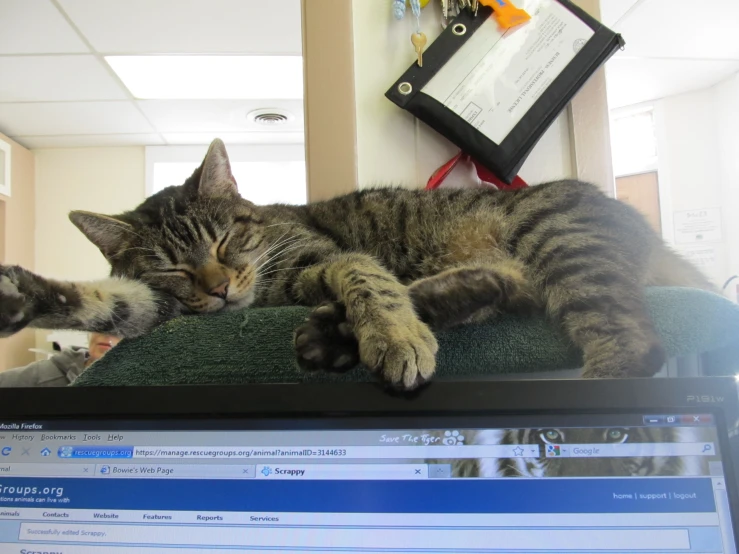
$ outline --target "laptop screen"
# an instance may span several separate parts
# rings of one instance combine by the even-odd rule
[[[713,414],[621,414],[437,418],[413,417],[325,420],[217,420],[1,422],[0,427],[0,553],[116,554],[121,553],[197,552],[378,552],[657,552],[736,553],[719,430]]]

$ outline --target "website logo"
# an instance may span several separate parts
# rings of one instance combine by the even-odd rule
[[[464,444],[465,438],[457,429],[452,431],[445,431],[444,435],[443,444],[449,446],[461,445]]]
[[[272,474],[272,470],[270,467],[266,466],[261,470],[261,473],[266,477],[267,477]]]
[[[546,456],[549,457],[557,457],[561,456],[561,452],[560,445],[554,445],[548,444],[546,447]]]
[[[100,472],[101,474],[106,475],[110,474],[110,466],[109,466],[106,465],[101,467]]]
[[[7,447],[3,447],[1,451],[0,449],[0,454],[2,454],[2,456],[8,456],[10,455],[12,451],[12,447],[6,446]]]

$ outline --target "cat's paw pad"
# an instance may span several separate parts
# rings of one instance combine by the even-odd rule
[[[294,335],[294,344],[297,355],[298,364],[303,370],[310,371],[324,370],[328,371],[341,372],[349,370],[359,363],[359,359],[357,339],[346,319],[345,307],[340,302],[329,302],[321,305],[312,311],[305,323],[296,329]]]
[[[427,325],[415,319],[404,325],[391,325],[383,329],[372,329],[362,334],[359,344],[360,358],[369,369],[378,373],[382,379],[393,387],[405,390],[412,390],[428,381],[434,373],[438,348],[437,342]]]
[[[28,298],[23,294],[19,288],[19,284],[13,272],[4,267],[0,266],[0,336],[7,336],[11,335],[25,327],[30,318],[30,308]]]

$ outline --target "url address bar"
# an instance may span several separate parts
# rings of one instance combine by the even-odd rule
[[[476,445],[440,446],[360,446],[346,447],[274,446],[252,447],[154,446],[133,446],[132,458],[167,459],[203,459],[207,458],[230,459],[272,458],[291,459],[366,459],[465,458],[538,457],[540,453],[539,445]]]

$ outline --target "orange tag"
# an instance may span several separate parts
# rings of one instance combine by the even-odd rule
[[[532,18],[525,10],[517,8],[507,0],[479,0],[481,4],[489,6],[494,10],[494,14],[498,22],[503,28],[508,29],[523,23],[524,23]]]

